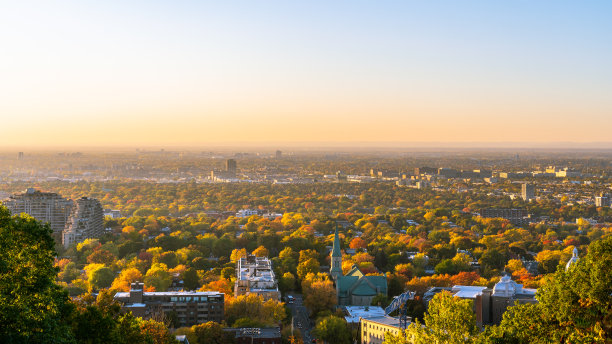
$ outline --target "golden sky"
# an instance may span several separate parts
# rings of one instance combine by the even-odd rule
[[[308,145],[395,142],[612,142],[612,44],[612,26],[606,15],[612,7],[604,2],[584,4],[565,2],[511,3],[472,2],[460,5],[455,2],[324,2],[289,3],[274,1],[255,6],[251,1],[156,3],[139,1],[90,4],[79,2],[25,1],[6,4],[0,16],[0,45],[4,51],[0,56],[0,146],[135,146],[288,143]]]

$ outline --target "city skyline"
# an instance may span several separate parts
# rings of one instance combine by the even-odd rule
[[[125,3],[25,2],[3,4],[0,14],[1,42],[7,53],[0,56],[0,86],[2,119],[0,147],[114,147],[237,146],[359,146],[452,145],[483,147],[566,147],[611,148],[612,94],[612,48],[608,42],[612,29],[607,17],[612,5],[602,1],[582,3],[544,1],[536,3],[442,2],[438,3],[402,2],[329,2],[287,3],[274,1],[261,5],[245,2],[186,2],[177,4],[134,1]]]

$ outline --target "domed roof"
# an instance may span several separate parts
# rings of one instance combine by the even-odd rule
[[[566,267],[566,271],[569,269],[572,264],[576,263],[579,259],[578,255],[578,251],[576,247],[574,247],[573,252],[573,254],[569,261],[567,262]]]
[[[515,295],[517,290],[522,288],[522,285],[518,285],[517,283],[513,281],[509,275],[505,275],[501,277],[499,282],[494,285],[493,291],[493,295],[496,296],[511,297]]]

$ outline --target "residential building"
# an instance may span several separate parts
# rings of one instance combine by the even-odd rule
[[[596,196],[595,199],[595,206],[598,207],[610,207],[611,205],[610,197],[601,195],[602,196]]]
[[[66,226],[62,234],[62,244],[67,248],[72,244],[83,242],[85,239],[92,238],[98,238],[104,233],[103,220],[103,209],[100,203],[97,199],[82,197],[74,202],[70,216],[66,224]]]
[[[256,210],[250,209],[242,209],[238,211],[235,216],[240,218],[254,216],[252,215],[257,215],[260,213]]]
[[[513,223],[518,225],[528,223],[528,217],[529,215],[526,209],[515,209],[493,208],[485,208],[480,210],[480,215],[485,218],[501,218],[506,219]]]
[[[268,327],[266,328],[225,328],[224,331],[230,333],[235,334],[235,344],[281,344],[281,332],[279,327]]]
[[[524,201],[529,201],[533,199],[535,199],[535,184],[523,183],[522,186],[522,197]]]
[[[282,151],[280,150],[276,150],[275,154],[275,158],[277,159],[281,159],[282,157]]]
[[[140,282],[135,282],[131,284],[130,292],[119,292],[115,294],[114,299],[123,303],[122,309],[124,312],[131,311],[135,316],[147,319],[162,313],[171,318],[175,318],[177,327],[191,326],[209,321],[222,322],[224,319],[224,294],[217,292],[197,292],[193,291],[185,292],[144,292],[144,284]]]
[[[345,276],[342,271],[342,258],[339,239],[338,228],[336,228],[334,235],[334,240],[331,255],[331,263],[330,274],[335,284],[338,302],[338,305],[360,305],[367,306],[371,305],[373,298],[379,294],[387,296],[387,279],[386,274],[375,276],[367,276],[361,272],[357,266],[353,265],[350,271]]]
[[[104,216],[108,216],[114,219],[116,219],[121,218],[121,214],[120,210],[104,209]]]
[[[73,203],[71,200],[62,197],[56,193],[42,192],[33,188],[28,188],[22,193],[18,193],[11,195],[8,199],[4,201],[4,205],[10,210],[12,215],[16,215],[22,213],[26,213],[38,220],[44,223],[49,223],[53,232],[53,236],[57,243],[62,243],[62,233],[70,216]]]
[[[280,300],[280,294],[277,281],[273,270],[271,261],[266,257],[257,257],[253,255],[241,258],[238,262],[236,271],[237,277],[234,288],[234,296],[254,294],[261,295],[266,300],[271,299]]]
[[[382,344],[387,333],[390,333],[394,335],[399,335],[400,333],[399,318],[387,316],[382,316],[380,317],[362,318],[360,322],[360,332],[361,344]]]

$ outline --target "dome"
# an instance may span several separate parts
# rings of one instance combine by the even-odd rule
[[[573,252],[573,254],[569,261],[567,262],[566,267],[566,271],[569,269],[572,264],[576,263],[579,259],[578,255],[578,251],[576,247],[574,247]]]
[[[509,275],[505,275],[501,277],[499,282],[494,285],[493,292],[493,296],[511,297],[515,295],[518,286],[518,290],[522,286],[517,285],[517,283],[513,281]]]

